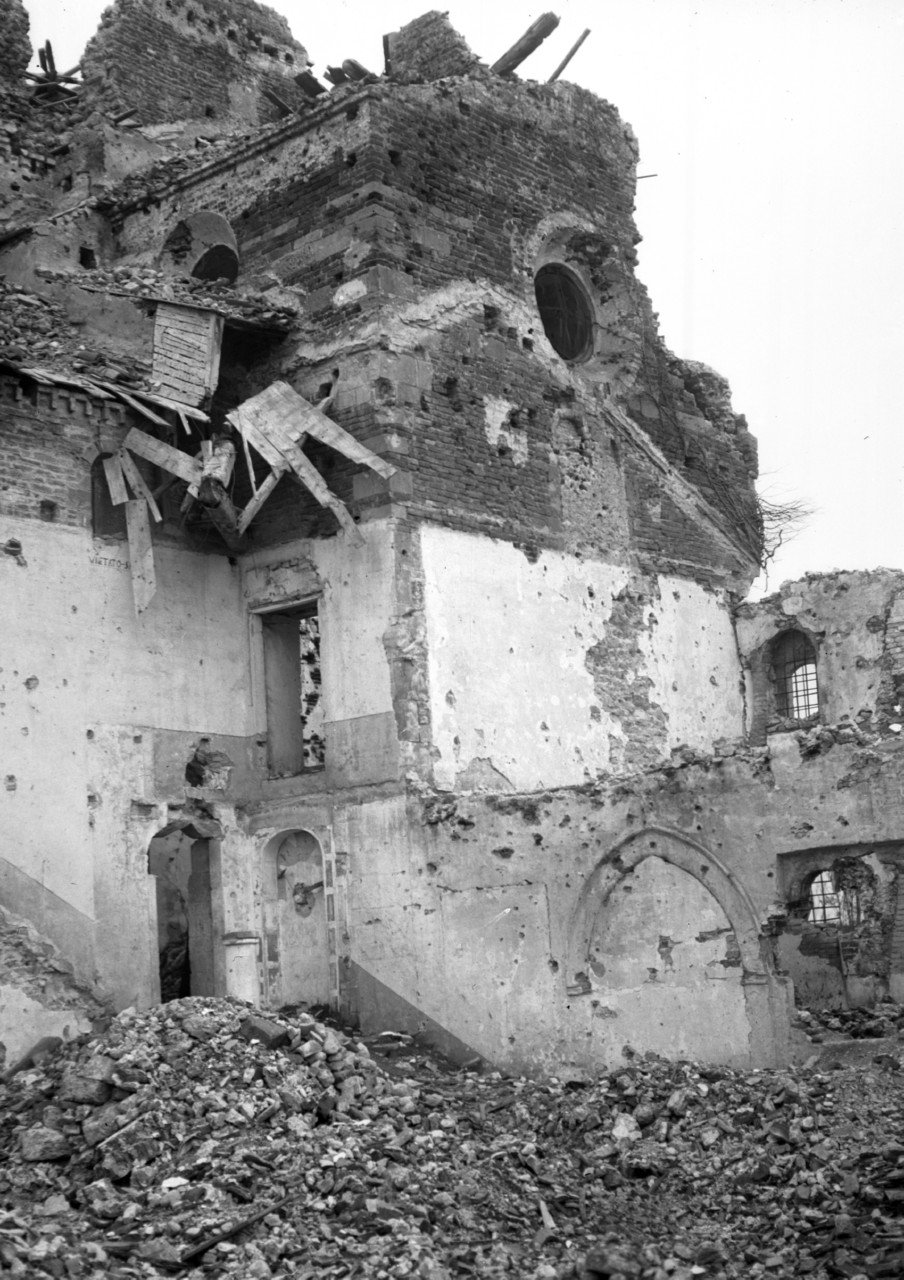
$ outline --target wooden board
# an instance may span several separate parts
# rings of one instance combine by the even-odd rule
[[[131,452],[152,462],[190,484],[197,484],[200,480],[202,472],[201,463],[183,452],[133,427],[123,441],[123,447]]]
[[[143,497],[151,511],[156,521],[160,522],[162,518],[161,513],[154,497],[131,456],[123,448],[118,455],[121,466],[127,480],[136,498]]]
[[[156,580],[148,510],[145,500],[141,498],[126,502],[127,531],[134,604],[137,615],[148,606],[156,591]]]
[[[153,342],[152,375],[161,396],[192,406],[200,406],[208,400],[218,381],[224,317],[210,311],[159,303],[156,310]]]
[[[281,447],[300,443],[300,437],[310,435],[352,460],[370,468],[386,479],[395,474],[396,468],[368,449],[283,381],[276,381],[262,392],[243,403],[240,407],[243,419],[247,418],[259,427],[265,429],[271,441]]]
[[[119,457],[114,455],[103,458],[103,466],[106,477],[112,503],[117,506],[129,500]]]

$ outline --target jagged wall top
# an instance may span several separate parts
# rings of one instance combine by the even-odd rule
[[[470,73],[479,65],[479,61],[464,39],[451,25],[446,14],[438,11],[429,11],[387,37],[388,70],[392,79],[407,83],[432,80]]]
[[[28,16],[20,0],[0,0],[0,30],[4,34],[0,44],[0,89],[12,85],[18,88],[21,83],[23,74],[31,60],[32,52],[29,36],[29,21]]]
[[[310,63],[305,48],[295,40],[285,19],[269,8],[249,0],[119,0],[104,12],[99,30],[87,46],[82,61],[86,97],[94,107],[111,114],[133,109],[142,125],[203,118],[258,124],[278,118],[281,112],[263,92],[268,87],[293,106],[302,97],[292,78]]]

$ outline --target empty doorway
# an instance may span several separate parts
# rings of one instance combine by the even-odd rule
[[[151,840],[148,851],[148,873],[155,878],[157,932],[161,1001],[165,1002],[191,995],[213,995],[215,991],[210,841],[205,838],[196,838],[183,829],[160,832]]]

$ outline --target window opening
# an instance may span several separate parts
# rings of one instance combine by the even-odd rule
[[[807,918],[810,923],[838,923],[841,917],[839,897],[834,888],[834,878],[830,869],[817,874],[810,883],[809,896],[810,907]]]
[[[835,876],[833,870],[825,870],[813,877],[809,887],[809,911],[807,917],[808,922],[818,924],[835,924],[849,928],[854,928],[862,924],[862,910],[859,890],[855,887],[842,888],[836,884]]]
[[[263,632],[269,773],[271,777],[291,776],[323,768],[325,760],[324,713],[321,695],[320,630],[316,606],[302,609],[261,615]]]
[[[572,272],[560,264],[546,264],[540,268],[534,281],[537,305],[546,335],[556,352],[564,359],[572,361],[581,360],[590,354],[591,346],[593,316],[590,303],[582,286]]]
[[[99,455],[91,465],[91,478],[92,530],[94,537],[106,537],[125,538],[127,534],[125,503],[114,504],[110,495],[109,488],[103,464],[105,459],[114,455],[108,453]]]
[[[780,716],[796,719],[804,719],[817,715],[819,710],[815,648],[804,634],[797,631],[789,631],[779,637],[774,644],[772,656],[772,668],[776,691],[776,708]]]

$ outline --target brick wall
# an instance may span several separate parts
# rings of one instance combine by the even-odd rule
[[[257,124],[279,118],[279,111],[260,91],[269,86],[291,105],[304,100],[290,76],[308,65],[306,52],[292,37],[286,22],[273,11],[246,0],[231,0],[226,4],[203,0],[121,0],[104,13],[99,31],[88,44],[82,62],[88,104],[109,112],[134,108],[142,124],[197,118],[241,118]]]
[[[116,450],[130,428],[147,429],[148,423],[118,403],[95,399],[75,391],[35,384],[31,379],[0,376],[0,419],[3,425],[3,448],[0,452],[0,515],[25,520],[40,519],[63,526],[93,530],[92,489],[92,464],[100,453]],[[153,541],[175,542],[195,550],[225,551],[223,544],[196,507],[194,521],[182,522],[179,509],[184,487],[172,486],[160,500],[163,522],[153,526]],[[165,478],[158,470],[137,457],[133,459],[153,489]],[[124,522],[121,535],[108,534],[125,541]]]
[[[207,207],[227,216],[237,235],[244,279],[291,288],[304,298],[304,316],[280,372],[303,392],[331,365],[343,370],[334,416],[358,437],[391,433],[406,442],[402,461],[411,476],[414,514],[530,544],[561,546],[743,588],[756,560],[758,527],[752,489],[756,444],[730,408],[722,381],[675,360],[658,340],[649,300],[633,275],[636,233],[632,218],[636,144],[612,107],[575,87],[520,84],[482,76],[425,85],[376,84],[340,89],[306,115],[196,176],[181,177],[153,210],[110,210],[124,248],[138,251],[191,211]],[[580,271],[597,316],[596,352],[585,364],[569,365],[553,352],[543,332],[534,294],[534,272],[552,256]],[[254,538],[270,540],[333,527],[332,519],[298,501],[299,487],[284,482],[256,526]],[[609,419],[607,404],[619,405],[654,447],[655,458]],[[351,491],[344,463],[324,457],[340,497]],[[583,442],[577,453],[562,447],[563,433],[577,432]],[[710,521],[694,498],[698,493],[716,512]]]

